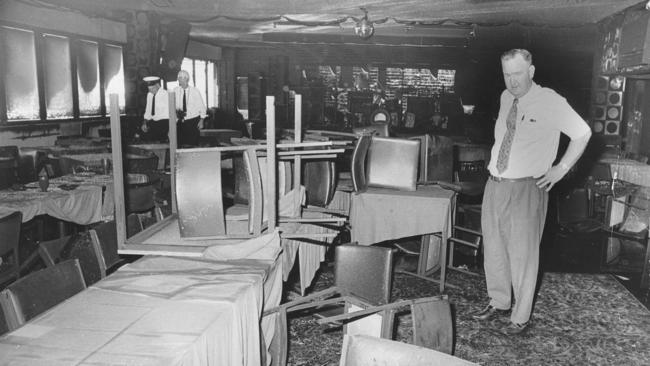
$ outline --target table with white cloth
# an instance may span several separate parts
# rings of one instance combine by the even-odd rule
[[[9,189],[0,191],[0,217],[15,211],[22,211],[24,223],[39,215],[48,215],[58,219],[82,225],[87,225],[112,218],[114,209],[113,192],[113,180],[111,175],[97,175],[91,173],[79,175],[67,175],[50,179],[47,192],[41,192],[37,181],[25,185],[24,190],[17,190]]]
[[[422,275],[440,267],[441,275],[440,287],[442,292],[444,285],[446,250],[446,240],[449,236],[454,209],[455,193],[435,185],[427,186],[418,186],[416,191],[400,191],[392,189],[370,188],[364,193],[352,194],[350,212],[351,240],[361,245],[370,245],[389,240],[424,235],[422,242],[418,267],[418,274]],[[442,240],[432,235],[434,233],[442,233]]]
[[[21,191],[17,191],[9,189],[0,191],[0,218],[13,212],[18,211],[22,212],[22,221],[26,222],[39,215],[48,215],[58,219],[82,225],[88,225],[102,220],[102,186],[86,185],[70,190],[64,190],[55,186],[49,188],[46,193],[37,188],[30,188]]]
[[[299,260],[299,268],[300,292],[303,296],[307,289],[311,284],[325,257],[329,246],[332,242],[334,238],[322,238],[323,245],[317,245],[300,240],[284,239],[283,237],[282,242],[283,247],[282,260],[284,271],[284,281],[288,280],[289,274],[295,263],[296,256]],[[350,199],[350,192],[339,191],[337,190],[327,208],[339,212],[343,215],[349,215]],[[314,234],[323,234],[335,232],[334,230],[316,225],[303,224],[296,229],[295,233]],[[308,212],[303,212],[303,217],[308,218],[316,218],[331,217],[328,213]]]
[[[144,366],[199,365],[260,366],[265,358],[260,350],[272,340],[274,319],[260,318],[264,309],[278,305],[281,297],[282,275],[277,260],[280,246],[277,233],[245,242],[251,244],[253,252],[262,254],[227,260],[214,260],[236,247],[208,248],[202,258],[146,256],[133,263],[124,266],[108,277],[0,338],[0,364],[23,365],[138,365]]]

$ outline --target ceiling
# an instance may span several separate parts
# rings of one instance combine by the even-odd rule
[[[388,0],[19,0],[36,5],[72,9],[89,15],[120,19],[127,11],[144,10],[158,13],[165,19],[179,19],[192,23],[191,38],[209,43],[242,46],[253,44],[281,42],[288,43],[348,43],[367,42],[373,44],[400,45],[413,45],[427,47],[445,46],[449,39],[458,39],[478,37],[494,29],[513,26],[519,29],[533,29],[536,34],[554,34],[561,37],[588,27],[594,28],[594,24],[611,15],[632,6],[643,7],[646,1],[631,0]],[[360,7],[367,10],[369,20],[375,23],[375,35],[366,41],[354,36],[353,27],[364,14]]]

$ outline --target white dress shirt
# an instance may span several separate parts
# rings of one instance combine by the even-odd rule
[[[150,91],[147,95],[147,99],[146,106],[144,114],[144,120],[152,120],[156,121],[165,119],[169,119],[169,107],[168,105],[169,101],[168,92],[161,87],[158,90],[155,96],[155,111],[154,115],[151,114],[152,100],[154,96]]]
[[[183,95],[185,91],[186,103],[187,110],[185,115],[185,119],[191,119],[197,117],[203,119],[207,116],[206,108],[199,90],[195,87],[188,85],[189,86],[185,89],[179,86],[174,89],[175,94],[176,98],[176,110],[182,110],[183,102]]]
[[[507,169],[499,175],[496,165],[501,145],[507,130],[506,123],[507,117],[515,97],[505,89],[501,95],[499,116],[496,122],[494,134],[495,142],[491,151],[491,158],[488,169],[492,175],[508,178],[538,177],[544,174],[551,166],[557,155],[560,133],[564,133],[572,139],[581,138],[591,131],[589,126],[573,109],[564,98],[551,89],[542,87],[534,82],[529,91],[523,96],[518,99],[515,134],[510,151]]]

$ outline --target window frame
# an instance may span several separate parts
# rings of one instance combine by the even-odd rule
[[[17,127],[34,126],[38,127],[49,126],[53,127],[60,123],[80,121],[85,122],[100,121],[104,122],[108,117],[108,108],[105,101],[105,93],[106,83],[104,69],[104,54],[106,46],[120,47],[122,51],[122,67],[124,71],[125,50],[126,44],[111,40],[38,27],[5,21],[0,21],[0,49],[6,49],[4,33],[4,27],[14,28],[33,32],[36,61],[36,68],[39,105],[39,119],[9,120],[7,116],[6,93],[6,77],[5,52],[0,57],[0,129]],[[44,34],[65,37],[69,39],[69,59],[71,71],[72,101],[73,116],[68,118],[47,119],[47,114],[45,88],[45,71],[43,55],[43,38]],[[96,116],[80,116],[77,68],[78,44],[82,41],[96,42],[98,46],[98,59],[100,94],[100,114]],[[123,90],[126,94],[126,84]]]

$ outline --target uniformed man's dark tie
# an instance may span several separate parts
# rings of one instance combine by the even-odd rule
[[[508,165],[510,151],[515,133],[516,128],[517,108],[518,100],[519,99],[515,98],[512,105],[507,118],[506,122],[507,130],[502,142],[499,153],[497,161],[497,169],[500,174],[505,171]]]
[[[151,112],[152,118],[155,114],[155,94],[153,94],[152,97],[152,102]]]
[[[183,112],[187,112],[187,106],[186,95],[186,91],[184,88],[183,93],[183,103],[182,108]]]

